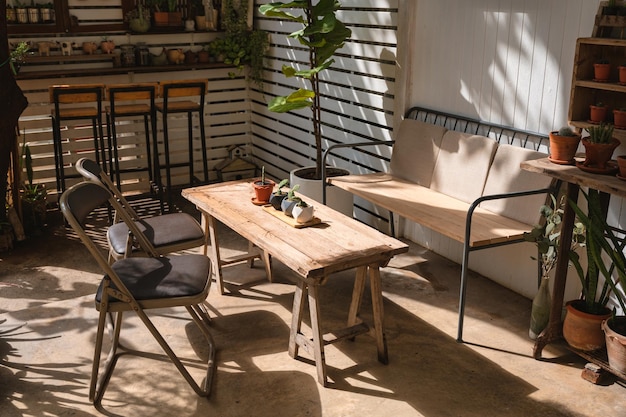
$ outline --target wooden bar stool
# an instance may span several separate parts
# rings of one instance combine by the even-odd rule
[[[203,163],[204,183],[208,183],[208,167],[204,118],[204,103],[208,85],[208,80],[188,80],[160,82],[160,87],[159,91],[163,101],[156,104],[157,111],[162,113],[163,135],[166,176],[166,186],[168,197],[168,202],[171,206],[171,168],[185,166],[189,166],[189,184],[200,181],[195,178],[194,173],[193,144],[193,113],[198,112]],[[170,163],[170,150],[168,124],[168,115],[179,113],[187,113],[188,141],[188,161],[174,164]],[[155,153],[155,167],[160,167],[159,156]],[[192,101],[190,97],[197,97]],[[156,173],[160,177],[160,171]]]
[[[154,166],[153,155],[158,155],[157,142],[157,128],[155,99],[158,93],[158,83],[138,83],[106,85],[106,92],[109,104],[105,107],[108,125],[109,140],[112,152],[110,174],[111,178],[115,177],[117,188],[121,190],[121,178],[120,173],[137,172],[147,171],[151,189],[157,189],[161,203],[161,211],[163,211],[162,189],[160,181],[155,173],[159,170]],[[120,168],[120,159],[119,152],[121,148],[118,142],[117,123],[119,117],[128,118],[143,117],[145,137],[145,153],[148,167],[142,167],[136,162],[133,167]],[[135,152],[133,156],[139,158],[139,154]]]
[[[81,176],[74,174],[66,175],[63,158],[63,141],[61,131],[61,122],[73,120],[87,120],[91,121],[95,161],[106,170],[106,150],[103,131],[102,114],[102,104],[104,89],[104,84],[77,84],[75,85],[53,85],[49,87],[49,101],[55,106],[51,111],[56,180],[58,192],[62,193],[66,189],[65,180],[70,177],[77,178]],[[70,141],[71,137],[67,136]]]

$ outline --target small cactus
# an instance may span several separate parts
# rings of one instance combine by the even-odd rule
[[[560,136],[576,136],[570,127],[563,127],[559,129],[558,134]]]

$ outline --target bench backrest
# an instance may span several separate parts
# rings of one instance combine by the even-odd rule
[[[545,154],[531,150],[505,144],[499,145],[489,171],[484,190],[482,195],[490,195],[518,191],[526,191],[545,188],[549,187],[552,180],[550,176],[533,173],[520,169],[520,163],[527,160],[542,158]],[[546,194],[538,194],[521,198],[486,201],[481,204],[482,208],[528,224],[534,224],[538,222],[540,215],[539,209],[546,201]]]
[[[448,130],[443,127],[411,119],[403,119],[397,133],[390,163],[390,170],[392,174],[406,180],[414,182],[425,187],[430,187],[432,175],[441,145],[443,136]]]
[[[499,142],[493,138],[476,134],[467,128],[468,123],[456,122],[452,125],[443,123],[469,132],[450,130],[445,126],[431,123],[432,119],[426,121],[404,118],[401,123],[396,135],[390,165],[391,174],[469,203],[481,196],[545,188],[550,186],[551,180],[549,176],[531,173],[520,169],[520,163],[525,160],[541,158],[547,155],[521,146],[528,144],[537,145],[534,141],[522,143],[517,146]],[[539,219],[539,207],[545,203],[546,195],[540,194],[535,196],[482,202],[481,207],[495,213],[521,221],[528,224],[535,224]],[[523,132],[525,138],[529,137],[527,132]]]

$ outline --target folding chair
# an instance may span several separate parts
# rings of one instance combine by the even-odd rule
[[[208,327],[209,318],[201,306],[208,294],[210,286],[210,261],[206,256],[197,254],[181,255],[170,258],[158,257],[156,252],[124,210],[118,209],[131,230],[151,257],[124,258],[110,265],[83,227],[84,222],[94,210],[108,202],[115,207],[119,204],[111,193],[102,185],[91,182],[81,182],[70,187],[60,198],[60,207],[63,215],[105,273],[96,293],[95,302],[99,315],[89,397],[97,408],[100,404],[118,359],[121,355],[128,354],[162,360],[168,357],[196,393],[201,396],[209,396],[215,365],[215,346]],[[202,387],[198,384],[147,315],[147,309],[185,307],[206,339],[208,346],[207,372]],[[129,349],[119,344],[123,313],[127,311],[134,311],[160,345],[166,355]],[[103,372],[99,377],[105,325],[108,317],[111,340],[110,350],[104,362]]]
[[[162,255],[178,251],[194,248],[205,244],[205,234],[199,223],[190,215],[186,213],[170,213],[152,217],[142,218],[135,211],[109,177],[93,160],[83,158],[76,162],[76,169],[85,179],[105,186],[115,197],[121,209],[125,210],[128,216],[135,221],[138,227],[158,253]],[[106,233],[110,248],[109,255],[109,261],[129,257],[133,252],[137,252],[141,249],[133,238],[133,234],[129,234],[129,227],[123,222],[119,222],[121,214],[116,211],[113,223]]]

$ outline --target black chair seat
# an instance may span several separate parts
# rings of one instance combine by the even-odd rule
[[[121,259],[113,264],[112,268],[118,275],[136,300],[156,299],[176,297],[188,297],[200,294],[205,290],[210,270],[210,261],[205,255],[184,255],[167,258],[148,258],[142,257]],[[96,294],[96,301],[101,303],[102,289],[102,282]],[[116,286],[111,283],[112,288]]]
[[[185,243],[204,239],[204,232],[192,216],[186,213],[172,213],[164,215],[151,217],[142,219],[136,222],[139,228],[150,241],[156,249],[172,245],[179,245],[186,246]],[[107,238],[111,247],[116,254],[123,255],[126,251],[129,229],[125,223],[121,222],[111,225],[107,232]]]

